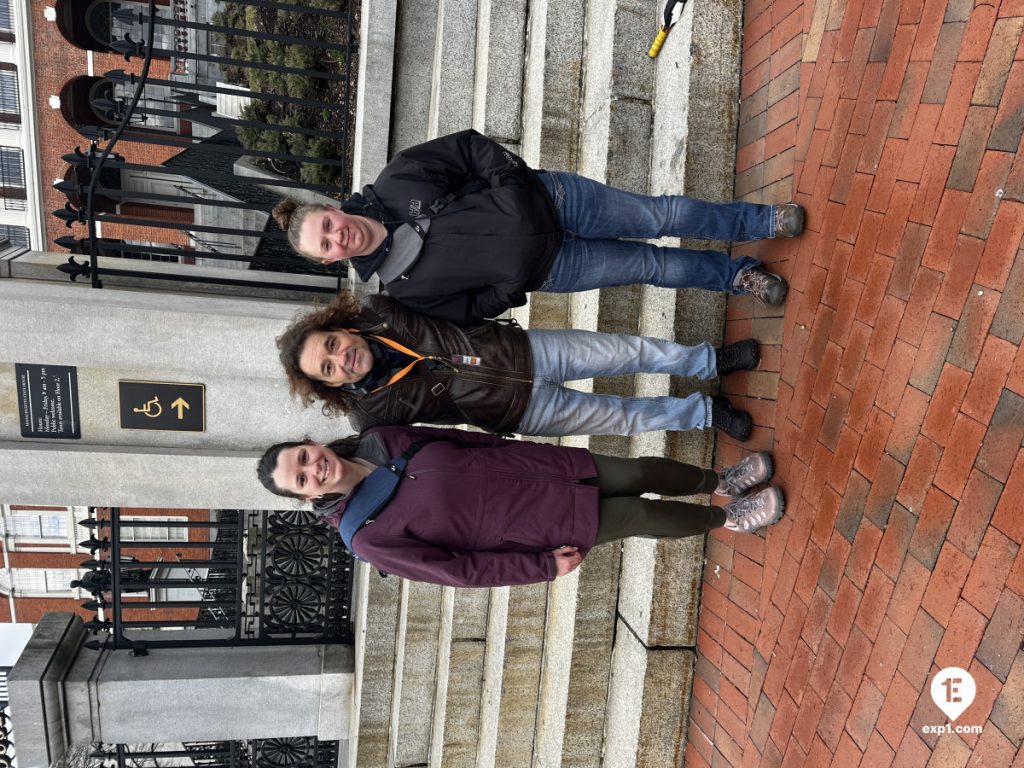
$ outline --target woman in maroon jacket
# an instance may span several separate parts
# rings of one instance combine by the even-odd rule
[[[746,533],[776,522],[785,508],[781,490],[771,487],[736,498],[724,507],[641,498],[645,491],[672,496],[713,493],[736,497],[770,478],[773,466],[767,453],[755,453],[721,474],[665,458],[624,459],[594,454],[585,449],[505,439],[490,434],[420,427],[392,426],[376,428],[327,446],[310,441],[277,444],[266,451],[257,468],[261,483],[278,495],[310,500],[330,524],[340,523],[347,504],[360,494],[360,483],[377,467],[401,455],[415,443],[430,439],[410,459],[395,494],[370,525],[359,528],[352,539],[353,551],[378,569],[410,579],[460,587],[490,587],[547,581],[574,571],[592,546],[629,536],[676,537],[701,534],[721,526]]]

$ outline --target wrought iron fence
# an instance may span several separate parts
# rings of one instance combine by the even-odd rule
[[[202,766],[206,768],[336,768],[339,762],[340,746],[338,741],[324,742],[314,737],[289,737],[227,742],[191,742],[178,745],[112,745],[96,744],[90,756],[91,764],[108,768],[164,768],[168,766]]]
[[[353,561],[334,533],[306,511],[212,510],[208,520],[122,519],[120,508],[111,508],[108,514],[96,513],[80,523],[92,532],[82,544],[93,556],[81,565],[89,570],[71,585],[93,595],[83,606],[96,614],[85,626],[94,633],[108,633],[105,639],[87,641],[88,648],[128,648],[136,655],[144,655],[149,648],[353,642],[350,613]]]
[[[0,695],[0,768],[12,768],[15,764],[15,751],[13,737],[13,724],[8,711],[7,676],[12,667],[0,667],[0,675],[3,681],[3,689]]]
[[[103,275],[249,286],[266,285],[265,281],[232,277],[188,276],[100,264],[101,256],[337,276],[335,286],[289,284],[289,288],[321,292],[336,292],[347,272],[345,265],[317,266],[295,255],[269,212],[282,196],[298,189],[340,197],[350,190],[357,18],[353,0],[315,0],[301,4],[263,0],[229,0],[218,4],[174,2],[169,6],[150,1],[103,4],[102,20],[78,25],[74,34],[101,26],[109,38],[85,43],[142,62],[139,74],[117,70],[72,80],[62,93],[79,131],[91,144],[67,153],[68,173],[54,185],[69,198],[54,214],[69,227],[84,223],[87,237],[63,236],[54,242],[74,254],[59,268],[73,280],[83,276],[101,288]],[[171,155],[161,163],[137,162],[113,150],[123,144],[132,144]],[[143,228],[158,241],[99,236],[100,224]],[[169,61],[165,77],[151,75],[153,59]],[[210,18],[197,18],[197,8],[217,10]],[[78,254],[89,257],[85,264],[74,260]]]

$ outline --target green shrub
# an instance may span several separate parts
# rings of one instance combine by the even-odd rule
[[[249,149],[336,159],[341,156],[340,127],[344,115],[329,109],[255,99],[240,113],[243,120],[337,132],[331,137],[314,137],[267,129],[239,128],[237,132],[241,144]],[[214,18],[215,24],[322,40],[340,39],[344,21],[225,2]],[[307,70],[336,72],[344,67],[344,56],[338,52],[302,45],[293,45],[232,35],[218,35],[225,44],[228,57]],[[250,67],[230,67],[224,69],[228,81],[244,86],[254,91],[291,96],[306,100],[340,104],[340,92],[345,84],[298,74],[274,72]],[[272,167],[309,183],[332,184],[338,181],[339,167],[308,163],[288,163],[284,169],[281,163],[275,162]],[[340,10],[346,7],[345,0],[306,0],[311,7]]]

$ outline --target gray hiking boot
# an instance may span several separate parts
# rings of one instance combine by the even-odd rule
[[[752,532],[775,523],[780,519],[784,511],[785,503],[782,491],[776,487],[769,487],[758,492],[750,494],[735,500],[724,507],[727,518],[725,525],[727,529],[740,532]]]
[[[794,237],[799,235],[803,232],[805,223],[805,209],[797,203],[787,203],[776,207],[774,233],[774,237]]]
[[[735,497],[757,485],[768,481],[773,474],[774,468],[770,453],[762,451],[750,455],[731,467],[725,468],[720,474],[720,482],[714,493],[721,495]]]
[[[761,265],[756,265],[741,270],[734,280],[734,288],[744,293],[751,295],[761,303],[772,306],[778,306],[784,304],[788,290],[788,285],[783,278],[766,270]]]

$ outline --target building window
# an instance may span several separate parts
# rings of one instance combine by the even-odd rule
[[[72,595],[73,590],[69,583],[79,577],[79,570],[73,569],[11,568],[13,591],[17,594],[62,595]]]
[[[167,525],[159,526],[130,526],[131,521],[157,522],[170,523],[187,521],[186,517],[177,517],[121,516],[120,537],[121,541],[141,542],[146,541],[161,541],[184,542],[188,541],[187,529],[182,526]]]
[[[27,206],[25,180],[25,170],[22,149],[13,147],[0,147],[0,188],[4,201],[4,208],[8,210],[26,210]]]
[[[15,40],[14,31],[14,0],[0,0],[0,41],[7,42],[12,42]]]
[[[18,128],[21,122],[20,113],[20,106],[17,69],[13,64],[0,63],[0,128]],[[1,5],[4,0],[0,0]]]
[[[11,512],[3,521],[4,533],[19,539],[66,539],[68,535],[68,522],[66,514],[51,511],[39,512],[19,510]]]
[[[0,239],[5,238],[14,246],[30,247],[30,232],[27,227],[15,225],[0,225]]]
[[[179,257],[170,254],[158,253],[154,253],[148,250],[153,247],[160,247],[164,248],[175,247],[173,243],[166,243],[151,241],[147,241],[125,240],[124,243],[129,245],[138,246],[137,250],[127,250],[121,251],[119,255],[123,258],[157,262],[174,263],[179,263]]]

